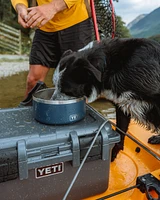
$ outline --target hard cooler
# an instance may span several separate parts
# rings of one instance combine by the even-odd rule
[[[104,123],[105,119],[91,107],[87,105],[86,108],[86,115],[84,119],[71,125],[59,125],[55,126],[42,124],[33,119],[32,107],[4,109],[0,109],[0,200],[62,200],[74,176],[92,141],[100,126]],[[112,130],[109,122],[107,122],[100,132],[98,137],[68,196],[67,200],[78,200],[104,192],[108,187],[111,151],[115,143],[119,142],[120,138],[118,133]]]

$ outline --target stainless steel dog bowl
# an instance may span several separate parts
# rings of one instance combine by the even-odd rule
[[[46,88],[48,89],[43,89],[33,94],[33,110],[34,118],[38,121],[45,124],[53,124],[51,125],[58,124],[68,124],[76,122],[84,118],[86,113],[86,107],[85,98],[74,98],[67,100],[51,100],[52,95],[54,91],[54,88]]]

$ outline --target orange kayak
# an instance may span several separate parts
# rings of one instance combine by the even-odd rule
[[[104,193],[84,199],[87,200],[105,199],[114,200],[148,200],[146,194],[141,192],[139,189],[135,188],[117,195],[116,192],[123,190],[132,186],[136,185],[137,177],[150,173],[160,182],[160,160],[155,157],[151,154],[148,151],[150,151],[158,157],[160,158],[160,145],[154,145],[148,144],[148,138],[153,135],[151,132],[146,130],[140,126],[133,122],[131,122],[128,132],[131,136],[141,143],[143,146],[149,150],[147,151],[135,142],[127,136],[125,139],[125,147],[123,151],[121,151],[115,161],[110,164],[110,170],[109,187]],[[154,198],[158,200],[157,193],[153,191],[150,195]]]

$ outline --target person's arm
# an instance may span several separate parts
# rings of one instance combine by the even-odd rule
[[[27,9],[28,13],[27,20],[27,26],[31,28],[38,27],[40,28],[41,27],[44,25],[50,20],[59,12],[67,8],[67,5],[64,0],[53,0],[53,1],[47,4],[42,5],[34,7],[32,7]]]
[[[25,28],[27,28],[26,22],[26,18],[28,13],[27,9],[28,5],[28,1],[24,0],[11,0],[12,5],[17,12],[18,16],[18,23],[24,27]]]
[[[28,6],[28,1],[26,0],[11,0],[11,3],[15,10],[16,10],[16,5],[18,4],[22,4],[26,6],[27,8]]]

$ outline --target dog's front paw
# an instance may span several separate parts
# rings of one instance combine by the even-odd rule
[[[160,135],[155,135],[153,136],[148,139],[148,143],[153,144],[160,144]]]
[[[111,158],[111,162],[113,162],[117,156],[120,150],[123,150],[123,144],[119,143],[117,145],[116,143],[112,150]]]

